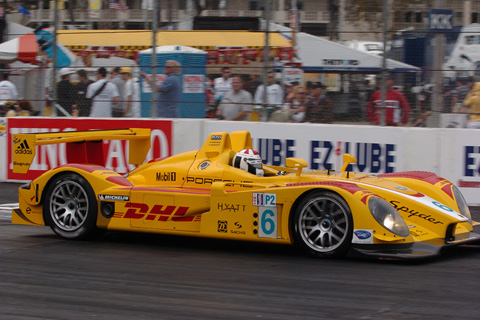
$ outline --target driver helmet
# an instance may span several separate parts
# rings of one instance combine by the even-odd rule
[[[262,160],[258,152],[254,150],[250,149],[244,149],[238,152],[237,152],[233,159],[233,166],[237,168],[241,169],[258,176],[264,176],[264,173],[262,165]]]

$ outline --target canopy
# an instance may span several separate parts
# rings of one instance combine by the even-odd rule
[[[382,69],[383,58],[364,52],[330,41],[305,33],[300,32],[296,34],[296,41],[298,48],[298,57],[301,61],[305,72],[350,72],[373,73],[380,73]],[[420,68],[391,59],[387,59],[386,68],[391,71],[398,72],[421,71]]]
[[[59,30],[57,34],[58,40],[64,45],[73,50],[86,50],[91,49],[98,50],[113,47],[117,50],[143,50],[152,47],[152,33],[148,30]],[[221,47],[233,47],[260,48],[264,47],[265,41],[265,34],[261,32],[236,31],[167,31],[157,31],[157,41],[156,46],[176,45],[193,47],[199,49],[206,50]],[[279,34],[274,33],[269,36],[269,45],[273,47],[291,47],[290,42]]]
[[[25,63],[35,63],[37,56],[39,48],[36,39],[36,35],[32,34],[27,34],[0,44],[0,61],[3,63],[8,63],[13,62],[18,60]]]

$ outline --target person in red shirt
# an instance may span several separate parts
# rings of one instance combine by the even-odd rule
[[[385,99],[385,124],[388,126],[393,126],[404,125],[409,122],[410,106],[406,98],[403,93],[393,88],[394,80],[392,76],[388,76],[386,82],[387,89]],[[367,116],[371,123],[379,126],[381,117],[382,98],[382,94],[381,90],[376,90],[371,96],[367,106]]]

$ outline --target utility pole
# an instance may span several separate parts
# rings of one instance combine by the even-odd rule
[[[386,61],[386,56],[387,55],[383,54],[382,58],[381,81],[381,102],[380,123],[381,127],[386,125],[385,115],[386,107],[385,99],[386,101],[386,78],[387,74]],[[384,53],[385,53],[387,43],[388,31],[389,9],[389,3],[388,5],[389,0],[383,0],[383,39]]]
[[[440,115],[443,109],[443,73],[441,69],[443,64],[444,58],[445,37],[443,33],[438,31],[435,33],[434,44],[434,66],[433,68],[434,72],[432,80],[433,80],[433,88],[432,105],[431,109],[433,112],[432,116],[427,121],[429,127],[440,127]],[[444,9],[444,0],[435,0],[435,9]]]
[[[265,0],[265,40],[263,58],[264,56],[263,85],[263,95],[262,99],[263,103],[263,109],[261,119],[261,121],[268,121],[267,102],[267,93],[268,79],[269,57],[270,50],[269,43],[269,35],[270,13],[270,0]]]
[[[152,51],[151,74],[152,78],[151,85],[151,107],[150,109],[152,118],[156,118],[157,115],[156,104],[157,86],[156,88],[157,81],[156,77],[157,71],[157,61],[156,48],[158,24],[158,8],[159,6],[158,1],[154,1],[153,11],[152,32]]]

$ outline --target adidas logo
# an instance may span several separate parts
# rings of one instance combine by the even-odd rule
[[[18,146],[17,147],[15,151],[15,154],[27,154],[31,155],[32,153],[32,151],[26,140],[25,140]]]

